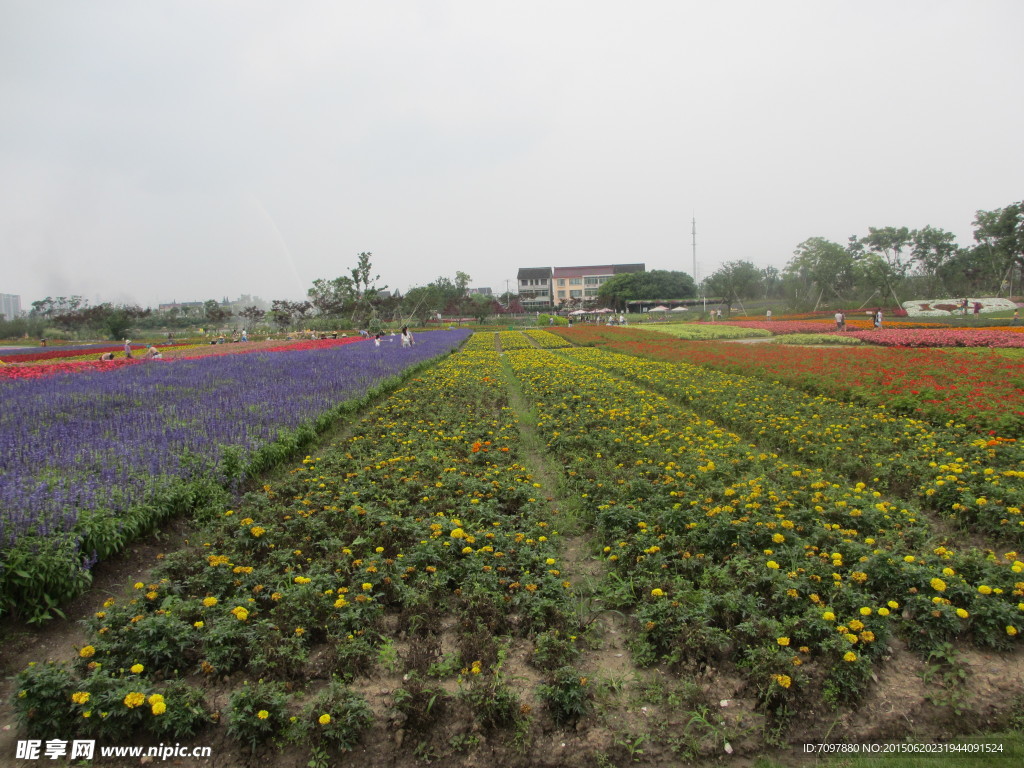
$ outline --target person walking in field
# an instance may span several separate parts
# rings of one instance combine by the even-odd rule
[[[408,326],[403,326],[401,330],[401,345],[403,348],[412,347],[412,336],[408,329]]]
[[[841,311],[837,311],[834,316],[837,331],[842,331],[844,322],[844,316]]]
[[[873,326],[876,330],[878,329],[882,329],[883,315],[881,308],[876,308],[873,314]]]
[[[772,312],[769,308],[766,312],[766,321],[771,321],[772,317]]]
[[[133,358],[131,347],[131,343],[130,339],[125,339],[124,347],[125,357],[129,359]]]

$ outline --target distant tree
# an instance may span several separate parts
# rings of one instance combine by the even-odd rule
[[[821,237],[813,237],[799,244],[794,252],[794,256],[786,266],[785,271],[790,278],[798,281],[803,288],[802,294],[807,297],[817,294],[816,305],[826,291],[838,298],[842,299],[854,288],[856,277],[853,256],[841,245]]]
[[[598,288],[598,299],[601,304],[621,310],[625,309],[627,301],[650,300],[661,300],[691,298],[697,296],[697,289],[691,276],[685,272],[662,270],[654,270],[647,272],[637,272],[616,274]]]
[[[740,260],[725,263],[704,281],[705,295],[718,297],[722,298],[730,309],[735,301],[757,296],[761,290],[763,272],[752,263],[748,261]]]
[[[475,294],[469,297],[469,313],[482,324],[489,315],[494,314],[494,300],[489,296],[479,294]]]
[[[257,323],[265,316],[266,312],[262,309],[256,306],[249,306],[242,309],[238,314],[246,320],[247,320],[250,325]]]
[[[869,234],[859,240],[864,249],[863,255],[857,261],[861,277],[881,294],[892,296],[898,305],[900,301],[896,290],[906,278],[911,270],[912,264],[909,258],[905,257],[904,252],[911,243],[910,231],[905,227],[889,227],[879,228],[869,227]]]
[[[125,338],[130,328],[140,319],[149,315],[151,310],[142,308],[136,305],[129,306],[125,305],[115,306],[105,304],[100,307],[105,311],[100,316],[100,325],[110,338],[115,340]]]
[[[204,302],[204,315],[206,322],[212,325],[219,325],[232,316],[232,312],[213,299]]]
[[[977,210],[974,222],[974,238],[977,243],[990,251],[990,256],[1001,260],[1000,273],[1005,275],[1013,265],[1024,269],[1024,200],[993,211]]]
[[[914,261],[923,274],[935,274],[942,265],[954,257],[959,250],[954,233],[940,229],[928,226],[910,233],[911,253]]]
[[[440,313],[461,313],[464,308],[468,311],[466,288],[471,278],[467,273],[457,272],[455,280],[442,276],[437,278],[426,286],[415,287],[409,290],[402,301],[401,308],[403,315],[415,317],[423,323]]]
[[[318,279],[314,281],[313,286],[307,291],[310,301],[320,314],[327,315],[340,315],[348,305],[352,303],[356,295],[356,289],[352,279],[346,276],[341,276],[331,280]]]

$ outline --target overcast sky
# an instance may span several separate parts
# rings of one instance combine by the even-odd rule
[[[644,262],[648,268],[692,271],[691,218],[696,216],[699,277],[737,258],[782,268],[802,240],[819,235],[842,243],[871,226],[941,227],[970,244],[974,213],[1024,199],[1023,1],[1015,0],[836,2],[685,0],[384,0],[319,2],[239,0],[0,0],[0,293],[21,294],[24,307],[48,294],[144,304],[227,297],[302,298],[314,279],[342,275],[368,250],[382,282],[401,290],[464,270],[475,285],[503,291],[519,267]]]

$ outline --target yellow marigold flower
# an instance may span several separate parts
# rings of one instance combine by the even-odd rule
[[[144,584],[143,582],[137,582],[133,585],[135,590],[139,590],[143,589],[145,585]]]
[[[205,624],[202,620],[194,622],[194,627],[198,629],[202,629],[205,625]]]
[[[852,644],[858,643],[858,636],[852,633],[843,634],[845,639]]]
[[[844,655],[843,660],[846,662],[853,662],[857,661],[858,657],[856,653],[849,651]]]
[[[778,563],[772,560],[771,560],[766,563],[767,568],[775,570],[775,569],[779,569],[779,566],[780,567]]]
[[[379,546],[375,548],[375,552],[379,554],[385,552],[384,547]]]
[[[465,546],[461,551],[462,554],[473,554],[473,548],[469,546]]]
[[[239,606],[232,609],[231,613],[240,621],[246,621],[248,617],[249,613],[247,609],[243,607]]]
[[[965,619],[969,617],[969,612],[962,608],[957,608],[955,612],[958,617],[962,619]]]
[[[786,675],[775,675],[774,680],[782,687],[788,689],[791,685],[792,681],[790,677]]]
[[[887,606],[891,609],[895,610],[899,608],[899,606],[898,602],[894,601],[888,601]]]
[[[250,528],[250,532],[254,537],[258,538],[262,536],[266,532],[264,528],[259,526],[254,526]]]
[[[294,577],[294,583],[302,585],[307,584],[311,582],[311,578],[300,576]]]
[[[143,705],[145,702],[145,695],[140,692],[132,692],[127,695],[123,701],[126,707],[133,708]]]
[[[283,597],[282,593],[278,592],[275,592],[271,594],[271,599],[274,601],[280,601]]]
[[[363,591],[368,591],[372,589],[374,584],[367,582],[366,583],[362,583],[361,587]]]
[[[202,602],[205,607],[212,607],[218,604],[218,600],[216,597],[209,596],[204,598]]]
[[[144,670],[144,666],[138,663],[131,666],[130,671],[134,674],[141,674]]]
[[[861,615],[866,616],[867,616],[871,615],[872,611],[873,610],[869,607],[864,606],[866,607],[861,607],[859,611]]]
[[[87,645],[80,649],[79,654],[80,658],[91,658],[95,653],[95,649],[92,645]]]
[[[978,587],[978,592],[984,595],[988,595],[992,593],[992,588],[986,585],[982,585]]]
[[[151,704],[151,711],[154,716],[158,716],[166,712],[166,705],[163,701],[159,701]]]
[[[1006,633],[1012,637],[1018,635],[1018,630],[1013,626],[1011,625],[1006,627]]]
[[[790,637],[778,637],[777,640],[778,645],[783,646],[789,646],[790,642]]]
[[[954,575],[955,575],[955,571],[951,568],[947,567],[942,570],[943,575],[950,577]]]
[[[73,703],[81,705],[87,704],[90,699],[91,695],[89,692],[80,692],[82,691],[72,694],[71,699]]]
[[[304,628],[300,627],[296,627],[295,631],[294,629],[294,634],[301,637],[305,632]]]
[[[262,720],[266,720],[269,716],[269,712],[266,710],[261,710],[257,712],[257,717]]]
[[[655,588],[651,590],[651,595],[654,597],[661,597],[665,594],[663,590],[659,588]]]
[[[165,697],[161,694],[157,693],[158,694],[153,694],[148,697],[147,701],[150,705],[154,704],[158,702],[163,702]]]
[[[827,621],[834,621],[835,617],[834,613],[830,611],[827,611],[822,614],[822,618]]]
[[[451,531],[450,535],[452,538],[459,539],[464,538],[466,534],[462,528],[456,528]]]
[[[945,591],[947,585],[944,581],[938,578],[933,578],[930,582],[930,586],[935,590],[941,592]]]
[[[324,725],[328,725],[331,721],[331,715],[326,713],[320,716],[318,720],[319,724]]]

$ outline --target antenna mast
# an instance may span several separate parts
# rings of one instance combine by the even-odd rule
[[[693,269],[693,277],[695,285],[699,292],[699,281],[697,269],[696,240],[696,227],[695,216],[692,220],[692,247]]]

